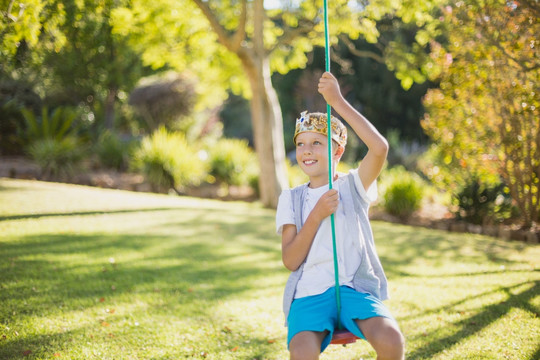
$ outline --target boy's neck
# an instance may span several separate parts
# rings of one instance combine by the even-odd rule
[[[323,186],[327,186],[329,182],[328,181],[328,177],[322,178],[312,178],[310,177],[308,185],[309,188],[315,189]],[[333,182],[334,181],[338,179],[338,175],[339,174],[335,173],[333,178]]]

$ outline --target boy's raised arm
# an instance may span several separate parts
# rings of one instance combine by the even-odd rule
[[[386,140],[370,122],[344,99],[342,95],[336,78],[330,72],[325,72],[319,80],[318,91],[322,94],[326,101],[351,127],[368,148],[368,152],[359,165],[359,175],[366,190],[376,179],[380,173],[384,165],[388,151],[388,144]]]

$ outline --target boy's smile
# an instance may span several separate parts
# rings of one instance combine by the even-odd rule
[[[296,139],[296,159],[298,164],[305,174],[309,176],[311,187],[316,187],[324,185],[328,183],[328,160],[327,138],[323,134],[312,132],[299,133]]]

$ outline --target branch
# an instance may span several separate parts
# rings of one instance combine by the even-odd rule
[[[8,6],[7,12],[5,14],[6,17],[14,22],[17,22],[18,20],[22,15],[23,14],[26,7],[25,4],[20,4],[20,8],[19,13],[17,17],[13,16],[11,13],[15,0],[11,0]]]
[[[195,3],[201,10],[210,23],[211,27],[216,33],[218,37],[220,43],[226,47],[229,51],[236,52],[235,45],[228,34],[227,30],[221,25],[216,17],[212,11],[207,4],[207,3],[202,0],[193,0]]]
[[[341,72],[344,74],[354,74],[354,70],[352,70],[352,65],[350,60],[344,59],[339,56],[334,50],[330,54],[331,61],[332,61],[337,64],[341,67]]]
[[[245,40],[246,32],[247,10],[247,0],[242,0],[242,7],[239,22],[238,28],[232,38],[231,43],[232,47],[235,52],[240,48],[243,40]]]
[[[344,35],[340,35],[340,38],[347,47],[352,54],[359,57],[365,57],[370,58],[380,63],[384,64],[384,60],[383,57],[371,51],[368,51],[358,50],[354,44],[348,37]]]
[[[278,37],[276,43],[270,50],[270,52],[274,51],[274,50],[281,45],[292,45],[293,40],[299,37],[309,34],[313,29],[315,22],[311,20],[305,19],[301,19],[299,22],[299,26],[295,28],[288,27],[283,29],[284,31],[282,35]]]

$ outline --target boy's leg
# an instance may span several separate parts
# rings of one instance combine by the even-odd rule
[[[364,320],[355,320],[358,326],[364,335],[366,339],[376,351],[378,360],[403,360],[405,351],[405,341],[403,336],[397,325],[393,320],[383,317],[374,317]]]
[[[302,331],[294,335],[289,344],[290,358],[292,360],[314,360],[319,359],[319,355],[321,351],[321,345],[325,337],[328,333],[328,331],[321,332],[307,331]]]

